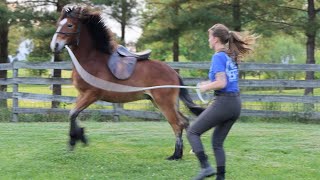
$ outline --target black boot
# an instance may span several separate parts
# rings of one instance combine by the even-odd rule
[[[225,180],[225,166],[221,166],[217,167],[217,175],[216,180]]]
[[[204,178],[209,177],[215,175],[215,171],[208,162],[207,157],[207,155],[202,151],[198,153],[196,153],[196,155],[200,163],[201,169],[199,173],[194,179],[195,180],[203,180]]]

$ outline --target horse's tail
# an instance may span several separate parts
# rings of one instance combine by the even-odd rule
[[[179,96],[180,98],[188,108],[193,114],[198,116],[199,115],[206,109],[199,106],[200,105],[195,104],[191,98],[189,93],[187,89],[183,88],[181,88],[180,91]],[[179,81],[181,86],[184,86],[184,84],[180,76],[179,77]]]

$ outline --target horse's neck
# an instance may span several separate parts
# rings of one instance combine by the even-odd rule
[[[96,53],[97,50],[94,47],[93,42],[87,29],[82,27],[79,39],[79,43],[78,45],[73,47],[73,50],[75,55],[80,62],[83,60],[87,61],[91,59],[86,59],[92,55],[92,53]]]

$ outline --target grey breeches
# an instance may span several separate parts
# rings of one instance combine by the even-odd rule
[[[241,101],[239,96],[217,96],[213,104],[211,105],[203,112],[200,115],[192,125],[188,128],[187,132],[187,136],[190,143],[194,152],[196,153],[204,151],[200,136],[205,132],[214,127],[215,127],[212,137],[212,145],[214,153],[216,160],[217,166],[225,166],[225,153],[223,147],[223,143],[235,121],[237,120],[240,114],[241,108]]]

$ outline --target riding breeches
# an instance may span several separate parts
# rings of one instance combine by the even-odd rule
[[[225,154],[223,146],[224,141],[234,123],[238,118],[240,114],[241,108],[241,103],[240,96],[216,96],[214,103],[209,106],[206,110],[202,112],[195,122],[191,124],[187,131],[187,136],[190,143],[192,147],[193,152],[196,153],[204,151],[200,136],[205,132],[214,127],[215,127],[214,131],[212,135],[212,146],[216,160],[217,166],[225,166]]]

